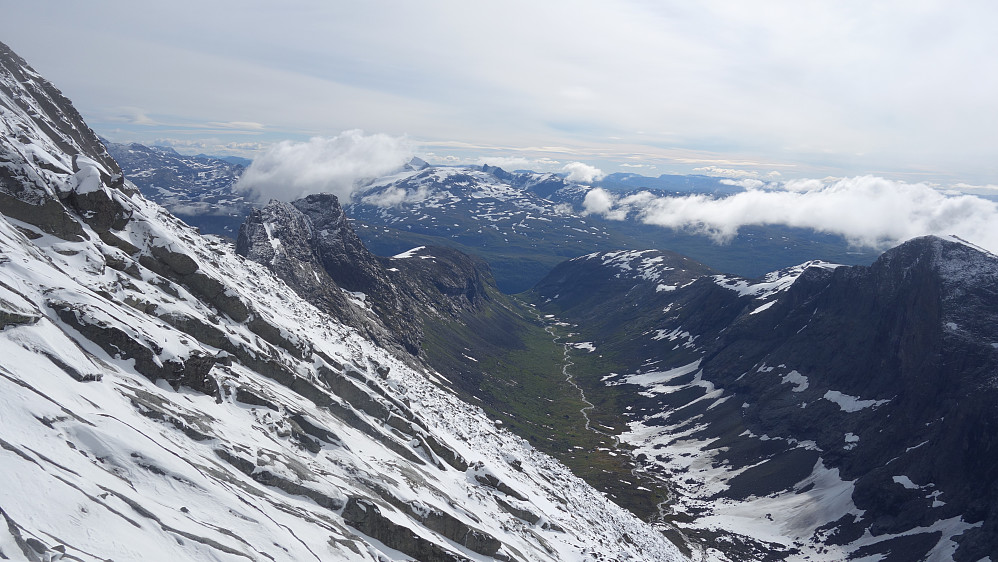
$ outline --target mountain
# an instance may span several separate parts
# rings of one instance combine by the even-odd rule
[[[218,158],[199,154],[195,156],[182,155],[168,147],[149,147],[136,143],[124,144],[114,143],[101,139],[110,154],[120,165],[129,179],[137,186],[145,197],[163,206],[189,224],[206,232],[234,237],[244,218],[253,206],[242,194],[231,189],[249,163],[246,159]]]
[[[267,267],[238,255],[224,238],[203,236],[139,193],[65,98],[5,45],[0,45],[0,354],[0,469],[6,481],[0,489],[0,558],[20,560],[178,559],[183,560],[680,560],[680,553],[662,536],[445,388],[442,377],[301,298]],[[315,247],[321,256],[330,248],[364,260],[362,251],[323,232]],[[354,294],[336,306],[354,308],[346,320],[370,318],[362,296]]]
[[[654,251],[596,253],[571,260],[554,269],[530,294],[539,311],[573,332],[572,372],[593,405],[592,422],[610,428],[647,471],[669,481],[675,495],[665,515],[686,533],[732,560],[845,560],[978,560],[998,557],[998,455],[998,257],[958,239],[927,237],[914,239],[885,253],[873,265],[848,267],[813,261],[753,280],[718,273],[677,254]]]
[[[519,292],[528,288],[559,262],[605,244],[612,248],[627,243],[624,239],[616,238],[602,225],[524,188],[546,185],[545,178],[553,177],[556,185],[564,187],[564,180],[550,175],[543,175],[534,182],[524,181],[523,174],[510,174],[493,167],[486,171],[472,167],[429,167],[381,179],[362,189],[345,208],[348,214],[358,221],[357,232],[376,253],[391,255],[418,245],[447,245],[487,259],[503,292]],[[514,176],[518,181],[507,181]]]
[[[335,196],[321,193],[287,203],[274,200],[262,209],[254,210],[240,229],[236,247],[237,253],[267,266],[302,297],[327,312],[346,319],[356,327],[366,331],[374,341],[390,342],[413,355],[420,355],[425,320],[454,316],[466,310],[478,311],[492,300],[485,284],[494,285],[486,264],[451,249],[440,247],[420,247],[390,258],[379,258],[370,252],[353,230]],[[355,304],[369,313],[362,318],[354,316]]]
[[[597,251],[656,248],[680,251],[718,269],[753,276],[815,258],[854,264],[867,264],[877,257],[873,252],[851,248],[841,237],[780,226],[748,227],[729,244],[722,247],[703,235],[665,229],[635,220],[609,220],[585,214],[583,202],[593,186],[568,182],[558,175],[529,172],[508,172],[493,166],[474,167],[429,167],[382,178],[361,189],[344,208],[356,221],[357,233],[375,253],[390,255],[418,245],[448,245],[483,258],[490,264],[500,289],[509,294],[528,290],[562,260]],[[692,191],[714,185],[721,194],[737,188],[691,175]],[[641,183],[634,181],[621,196],[641,192]]]

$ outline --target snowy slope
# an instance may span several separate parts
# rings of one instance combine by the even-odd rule
[[[458,240],[480,238],[472,235],[488,231],[503,239],[537,237],[555,228],[568,237],[608,237],[604,229],[579,216],[569,207],[562,207],[492,173],[473,167],[430,167],[381,179],[366,187],[346,209],[355,218],[372,223],[436,233],[452,237]]]
[[[496,427],[483,414],[433,383],[436,374],[411,367],[299,298],[264,267],[239,257],[223,240],[203,237],[136,193],[63,98],[38,99],[49,86],[12,54],[3,52],[3,125],[17,134],[4,136],[0,236],[0,471],[7,481],[0,489],[0,554],[11,559],[307,560],[678,560],[681,556],[667,540],[519,439]],[[19,75],[45,87],[30,89]]]

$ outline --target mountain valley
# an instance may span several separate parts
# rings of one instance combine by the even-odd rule
[[[702,235],[586,215],[582,202],[593,185],[570,182],[562,175],[476,166],[434,166],[416,159],[392,175],[365,181],[348,201],[320,192],[289,201],[254,202],[237,188],[241,163],[98,139],[63,95],[0,43],[0,350],[1,468],[11,483],[0,491],[0,559],[366,560],[819,561],[998,560],[998,256],[956,237],[924,236],[879,253],[852,248],[836,236],[783,227],[746,228],[729,246],[719,246]],[[736,188],[715,178],[614,174],[600,184],[621,194],[654,189],[727,196]]]

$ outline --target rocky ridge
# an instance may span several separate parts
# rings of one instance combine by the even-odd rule
[[[264,208],[252,212],[240,229],[236,247],[237,253],[267,266],[306,300],[364,330],[376,341],[398,346],[413,356],[420,356],[426,317],[446,319],[455,317],[464,311],[474,311],[487,305],[490,299],[485,285],[494,283],[485,263],[450,249],[438,247],[420,247],[390,258],[378,257],[369,252],[353,230],[335,196],[320,193],[287,203],[272,201]]]

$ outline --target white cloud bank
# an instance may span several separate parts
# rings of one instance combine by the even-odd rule
[[[272,146],[254,160],[236,184],[235,189],[248,193],[251,197],[261,201],[273,199],[289,201],[314,193],[333,193],[345,204],[364,180],[375,178],[397,170],[412,158],[413,152],[405,139],[382,134],[365,135],[361,130],[350,130],[331,138],[315,137],[306,142],[284,141]]]
[[[566,164],[562,170],[568,172],[566,179],[571,182],[584,183],[590,183],[597,180],[602,179],[605,175],[603,171],[590,165],[580,162],[573,162]]]
[[[681,197],[661,197],[647,192],[621,197],[600,188],[592,189],[583,202],[585,212],[618,221],[630,217],[645,223],[706,234],[720,242],[730,241],[742,227],[752,225],[785,225],[841,235],[854,245],[881,249],[921,235],[956,235],[998,254],[998,203],[977,196],[947,194],[924,184],[910,184],[869,176],[832,180],[801,180],[767,185],[765,189],[752,188],[724,198],[696,195]]]

